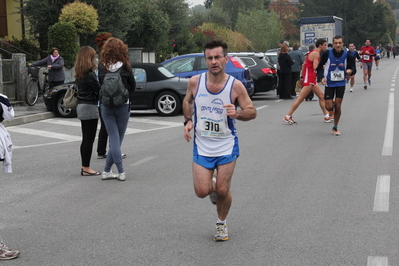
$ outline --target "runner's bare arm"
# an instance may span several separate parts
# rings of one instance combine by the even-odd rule
[[[235,80],[233,87],[232,96],[233,102],[237,102],[241,110],[236,110],[236,106],[233,104],[227,104],[222,107],[226,108],[227,115],[232,118],[243,121],[248,121],[256,118],[257,112],[243,84],[239,80]]]
[[[320,54],[318,52],[314,52],[312,53],[312,57],[311,61],[313,61],[313,67],[315,71],[318,67],[320,59]]]
[[[183,100],[183,114],[185,119],[190,118],[192,118],[193,114],[194,102],[194,98],[196,91],[199,79],[199,75],[193,77],[189,80],[186,94],[184,99]],[[193,122],[191,121],[187,121],[186,125],[184,127],[184,138],[189,142],[192,137],[191,138],[190,132],[193,128]]]

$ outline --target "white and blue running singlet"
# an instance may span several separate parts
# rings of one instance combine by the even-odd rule
[[[229,76],[224,88],[218,93],[213,93],[208,90],[206,84],[207,74],[203,73],[200,77],[197,90],[195,97],[194,112],[194,156],[199,155],[207,157],[218,157],[228,155],[234,155],[239,156],[239,150],[237,134],[235,124],[235,120],[227,116],[226,109],[223,105],[232,103],[231,97],[233,84],[235,80],[232,76]]]

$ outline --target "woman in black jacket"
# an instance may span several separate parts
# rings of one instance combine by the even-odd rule
[[[281,77],[279,81],[280,93],[279,99],[293,99],[291,95],[292,75],[291,65],[295,64],[294,63],[289,54],[288,55],[289,50],[288,46],[284,45],[283,45],[280,50],[278,60],[280,68],[280,71]]]
[[[80,148],[81,159],[82,163],[81,174],[83,176],[88,176],[99,175],[101,173],[90,168],[90,163],[93,145],[95,139],[99,117],[98,104],[98,96],[100,89],[100,84],[94,71],[95,71],[97,67],[95,62],[96,58],[96,53],[94,49],[88,46],[82,46],[77,55],[75,65],[75,73],[76,83],[78,90],[78,98],[77,113],[78,117],[81,121],[82,135],[82,142]]]

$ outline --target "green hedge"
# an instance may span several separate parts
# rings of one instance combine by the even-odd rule
[[[77,32],[75,27],[72,23],[64,22],[59,22],[49,27],[49,32],[48,36],[49,42],[49,51],[53,47],[59,48],[60,55],[64,58],[65,66],[67,68],[72,68],[74,65],[76,56],[80,47],[77,41]]]

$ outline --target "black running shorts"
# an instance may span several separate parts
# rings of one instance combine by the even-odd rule
[[[324,98],[326,100],[333,100],[335,95],[336,98],[343,98],[345,91],[345,86],[337,87],[327,87],[326,85],[325,89]]]

